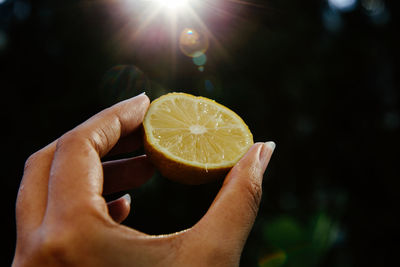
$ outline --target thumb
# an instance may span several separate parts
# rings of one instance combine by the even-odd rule
[[[241,252],[254,222],[261,199],[263,175],[265,171],[276,144],[272,142],[254,144],[245,155],[232,169],[226,177],[222,187],[207,213],[204,216],[194,228],[204,237],[208,240],[210,247],[226,248],[227,253],[235,251],[239,253]]]

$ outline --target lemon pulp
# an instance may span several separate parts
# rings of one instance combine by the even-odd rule
[[[157,153],[168,159],[169,165],[175,162],[185,166],[190,166],[208,171],[214,169],[227,169],[232,167],[247,151],[253,143],[253,137],[247,126],[243,121],[236,113],[212,100],[202,97],[197,97],[183,93],[170,93],[159,98],[152,102],[143,122],[145,133],[145,149],[152,154]],[[157,165],[164,165],[168,163],[159,164]]]

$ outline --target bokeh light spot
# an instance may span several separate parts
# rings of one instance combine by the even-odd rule
[[[281,248],[285,250],[292,248],[304,243],[307,239],[306,229],[301,225],[299,221],[293,217],[287,216],[282,216],[271,220],[264,226],[263,233],[263,237],[273,246]]]
[[[205,75],[204,79],[199,81],[195,87],[199,88],[198,94],[207,97],[214,99],[217,99],[223,95],[222,90],[222,84],[219,78],[219,77],[212,75]]]
[[[193,61],[195,65],[200,66],[204,66],[207,60],[207,58],[205,54],[201,53],[199,56],[193,57]]]
[[[379,24],[380,25],[384,24],[388,22],[390,17],[387,9],[383,0],[361,0],[361,5],[364,11],[370,18],[375,24]]]
[[[343,22],[340,13],[334,10],[327,8],[323,11],[322,17],[323,23],[326,29],[332,32],[337,32],[341,30],[343,25]]]
[[[205,80],[205,90],[210,93],[211,92],[214,90],[214,86],[212,82],[210,81],[212,80],[207,80],[209,79]]]
[[[181,32],[180,36],[179,41],[180,50],[186,55],[190,57],[199,57],[206,52],[209,46],[209,40],[206,34],[199,32],[194,29],[190,28],[186,28]]]
[[[328,0],[328,2],[329,6],[333,9],[336,9],[342,11],[349,11],[353,10],[356,6],[357,2],[357,0]]]
[[[0,0],[0,4],[2,4],[6,2],[8,0]]]
[[[381,0],[362,0],[361,3],[362,7],[368,12],[372,14],[376,14],[381,13],[384,11],[385,7],[384,2]]]
[[[287,254],[283,251],[275,251],[277,252],[270,253],[262,257],[259,261],[259,266],[262,267],[277,267],[281,266],[285,264],[287,258]]]
[[[20,0],[21,1],[16,1],[14,4],[14,14],[17,19],[22,21],[27,19],[30,16],[31,12],[31,4],[28,2]]]
[[[204,66],[199,66],[198,69],[201,73],[202,72],[204,71]]]

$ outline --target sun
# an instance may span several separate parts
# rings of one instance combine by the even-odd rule
[[[155,3],[153,4],[159,7],[164,8],[165,8],[171,11],[178,11],[182,9],[187,8],[189,0],[150,0],[148,1]]]

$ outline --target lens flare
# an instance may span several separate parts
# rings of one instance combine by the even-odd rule
[[[207,50],[209,46],[209,40],[206,34],[199,32],[194,29],[190,28],[186,28],[181,32],[179,40],[179,45],[182,52],[186,55],[194,58],[202,56]]]
[[[207,61],[207,58],[205,54],[201,53],[201,54],[195,57],[193,57],[193,61],[195,65],[200,66],[204,66]]]

